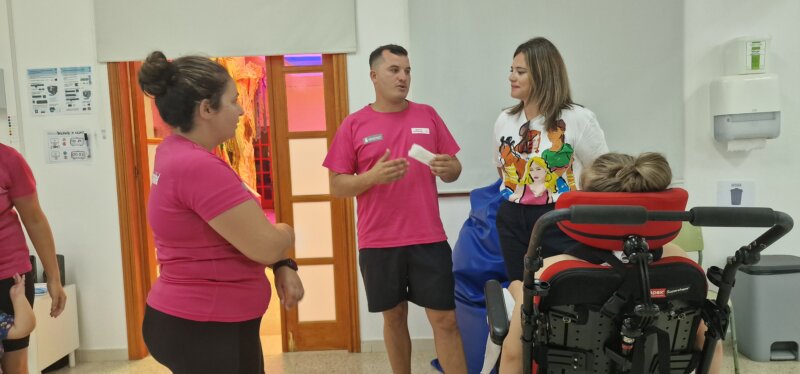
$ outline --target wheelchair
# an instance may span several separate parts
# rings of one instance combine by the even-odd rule
[[[716,345],[726,337],[730,313],[728,302],[738,267],[758,263],[761,251],[792,230],[793,222],[789,215],[767,208],[719,207],[698,207],[685,211],[688,195],[684,189],[675,188],[664,191],[648,193],[570,192],[559,197],[555,210],[542,216],[534,226],[525,260],[522,314],[523,373],[659,373],[708,373]],[[705,271],[689,258],[667,257],[653,262],[654,251],[678,236],[683,220],[695,226],[728,227],[769,227],[766,232],[734,253],[723,269],[715,266]],[[542,268],[540,237],[546,227],[554,224],[586,247],[606,264],[598,265],[583,261],[570,260],[558,262],[544,270],[540,279],[535,279],[536,272]],[[488,281],[485,290],[491,341],[500,345],[508,332],[508,319],[500,284],[496,281]],[[701,352],[694,349],[699,323],[706,323],[705,341]],[[707,300],[707,279],[720,289],[715,300]],[[623,252],[626,263],[613,254],[619,251]]]

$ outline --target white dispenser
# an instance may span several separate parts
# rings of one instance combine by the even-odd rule
[[[767,139],[775,139],[780,133],[780,100],[778,78],[775,74],[744,74],[742,75],[730,75],[717,78],[712,81],[710,89],[711,109],[714,125],[714,136],[717,141],[727,143],[727,151],[745,151],[764,147]]]

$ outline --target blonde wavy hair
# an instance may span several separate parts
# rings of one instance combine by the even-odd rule
[[[658,153],[647,152],[635,157],[626,154],[616,153],[608,153],[599,157],[583,172],[581,180],[582,190],[596,192],[656,192],[666,190],[672,181],[672,173],[668,162],[664,156]]]

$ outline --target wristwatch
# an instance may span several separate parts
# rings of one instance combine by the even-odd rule
[[[286,258],[286,259],[281,260],[273,264],[272,267],[273,272],[277,270],[282,266],[286,266],[295,271],[298,271],[298,266],[295,260],[294,260],[290,258]]]

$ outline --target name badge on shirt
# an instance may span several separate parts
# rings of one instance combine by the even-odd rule
[[[428,128],[411,128],[411,133],[414,134],[430,134],[430,129]]]
[[[376,135],[372,135],[365,137],[363,140],[365,145],[366,144],[367,144],[381,140],[383,140],[383,135],[381,134],[374,134]]]

